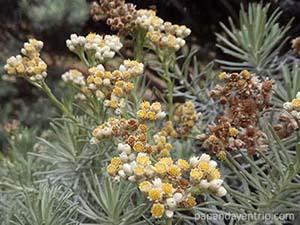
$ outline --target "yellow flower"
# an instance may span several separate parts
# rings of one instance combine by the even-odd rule
[[[236,137],[238,134],[238,130],[236,128],[232,127],[229,129],[229,133],[231,137]]]
[[[110,107],[114,109],[118,107],[118,101],[116,100],[111,100],[110,103]]]
[[[144,110],[139,110],[137,113],[138,117],[142,119],[145,119],[146,117],[147,112]]]
[[[154,102],[151,106],[151,110],[157,113],[157,112],[161,111],[161,104],[158,102]]]
[[[173,148],[172,144],[168,143],[164,146],[167,150],[171,150]]]
[[[136,166],[134,169],[134,174],[138,176],[142,176],[145,172],[145,169],[144,168],[140,166]]]
[[[144,101],[143,103],[142,101],[140,108],[143,110],[149,110],[150,108],[150,103],[148,101]]]
[[[126,82],[126,87],[127,91],[129,91],[133,89],[134,89],[134,84],[132,82],[128,82],[127,84]]]
[[[146,133],[148,129],[148,128],[146,124],[141,124],[139,125],[139,129],[140,129],[142,133]]]
[[[250,72],[248,70],[244,70],[242,71],[241,71],[240,75],[242,75],[244,79],[249,79],[251,76]]]
[[[146,117],[150,120],[156,120],[156,113],[151,111],[150,111],[148,113],[147,111]]]
[[[168,149],[162,149],[160,153],[161,153],[161,156],[166,157],[170,155],[170,153]]]
[[[203,172],[198,169],[194,168],[196,169],[192,169],[190,173],[190,177],[194,180],[200,180],[202,178],[203,174]]]
[[[165,210],[164,205],[159,203],[155,203],[155,205],[154,203],[151,209],[151,213],[154,218],[161,218],[163,215]]]
[[[172,165],[172,167],[171,165],[168,171],[169,174],[174,177],[177,177],[181,175],[181,171],[180,167],[176,165]]]
[[[160,200],[162,197],[162,193],[160,189],[158,188],[152,188],[154,189],[150,189],[148,192],[148,195],[151,200],[153,201]]]
[[[223,72],[219,74],[219,78],[220,80],[224,80],[226,75],[226,72]]]
[[[296,98],[291,101],[293,102],[291,102],[293,107],[296,108],[300,108],[300,99]]]
[[[198,165],[198,168],[202,170],[203,172],[207,172],[209,170],[209,166],[208,162],[204,161],[200,161]]]
[[[166,158],[162,158],[158,161],[161,163],[167,166],[169,166],[173,164],[173,162],[172,158],[168,157],[164,157]]]
[[[115,95],[120,97],[121,95],[122,97],[123,91],[120,87],[115,87],[113,90],[113,94],[115,94]]]
[[[139,189],[143,192],[148,192],[151,188],[152,184],[148,181],[143,181],[143,182],[139,184]]]
[[[102,79],[99,77],[95,77],[94,79],[93,77],[93,82],[97,85],[101,85],[102,83]],[[92,76],[88,76],[90,77]],[[90,79],[91,79],[92,78],[90,78]],[[88,82],[89,82],[89,81],[88,80]]]
[[[117,171],[118,171],[118,167],[112,164],[109,164],[107,167],[107,171],[109,175],[113,176],[116,175]]]
[[[185,160],[181,159],[180,158],[177,162],[178,166],[183,170],[185,171],[189,169],[190,167],[189,163]]]
[[[120,158],[121,157],[114,157],[113,159],[112,157],[111,164],[115,166],[120,166],[120,165],[122,162]]]
[[[174,189],[173,188],[172,184],[168,183],[163,183],[162,186],[162,188],[165,194],[170,195],[172,194]]]
[[[133,145],[133,149],[137,152],[142,152],[144,149],[144,144],[142,142],[138,141]]]
[[[187,206],[191,208],[195,206],[196,206],[197,202],[196,204],[196,199],[194,197],[190,196],[189,196],[186,201]]]
[[[226,159],[226,152],[224,151],[220,151],[217,155],[218,159],[222,161]]]
[[[143,155],[143,156],[138,155],[136,159],[136,162],[141,165],[145,166],[150,164],[150,160],[148,156],[144,155],[146,156]]]
[[[92,42],[95,38],[96,37],[96,33],[90,33],[86,36],[86,40],[89,42]]]
[[[216,179],[220,179],[221,177],[221,175],[219,169],[215,168],[213,168],[210,172],[209,170],[209,175],[212,180]]]
[[[161,163],[156,163],[155,166],[155,172],[159,174],[163,174],[167,172],[167,169],[165,164]]]

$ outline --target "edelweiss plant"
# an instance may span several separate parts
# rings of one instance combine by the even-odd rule
[[[7,124],[5,130],[9,139],[9,151],[1,159],[0,180],[0,225],[34,225],[97,224],[121,225],[156,224],[216,224],[208,219],[204,220],[202,216],[220,216],[217,224],[268,224],[264,217],[252,217],[236,221],[234,217],[224,218],[225,215],[274,215],[274,224],[297,223],[294,217],[281,220],[276,216],[281,213],[289,213],[294,216],[300,212],[300,151],[299,142],[300,88],[297,76],[299,61],[293,61],[293,70],[287,62],[286,67],[273,69],[275,76],[262,76],[272,69],[271,62],[280,49],[274,42],[271,49],[262,49],[259,55],[251,54],[270,40],[262,33],[259,37],[259,43],[251,50],[245,42],[255,43],[254,38],[239,40],[241,33],[232,25],[232,32],[223,25],[226,32],[235,43],[241,44],[243,48],[234,47],[225,37],[218,35],[220,41],[241,54],[237,54],[219,45],[224,52],[241,58],[248,64],[219,61],[231,71],[242,69],[241,71],[219,73],[219,79],[214,79],[215,69],[211,65],[200,71],[197,59],[193,54],[177,57],[186,43],[185,39],[191,34],[191,30],[184,25],[173,24],[158,17],[154,10],[138,9],[134,5],[123,0],[101,0],[91,6],[92,17],[97,21],[104,20],[118,35],[106,35],[90,33],[85,36],[72,34],[66,42],[67,48],[78,57],[85,66],[85,70],[71,69],[60,75],[63,82],[63,97],[58,98],[47,84],[47,65],[40,55],[44,42],[29,38],[19,55],[8,58],[4,69],[8,75],[23,78],[46,94],[61,113],[50,122],[50,126],[42,131],[26,129],[16,121]],[[283,30],[282,37],[289,28],[274,26],[277,10],[268,21],[267,14],[268,6],[249,4],[249,15],[242,9],[241,29],[245,35],[275,29],[271,37]],[[145,75],[150,71],[161,80],[163,88],[149,88],[149,81]],[[298,40],[294,39],[293,43],[293,54],[298,54]],[[131,49],[123,52],[124,40]],[[290,85],[291,93],[285,91],[284,85]],[[152,98],[148,96],[145,92],[151,92]],[[253,15],[258,15],[257,19],[253,20]]]

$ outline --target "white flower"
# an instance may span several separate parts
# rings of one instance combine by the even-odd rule
[[[214,191],[221,187],[221,186],[223,182],[223,180],[221,179],[216,179],[209,182],[209,189],[213,190]]]
[[[199,185],[201,189],[204,189],[205,190],[209,188],[210,184],[206,179],[205,180],[201,180]]]
[[[124,152],[123,152],[119,155],[120,157],[120,159],[124,162],[129,160],[127,159],[129,159],[127,154]]]
[[[119,170],[118,173],[119,176],[124,178],[125,177],[126,177],[125,171],[121,170]]]
[[[132,182],[135,182],[136,180],[135,176],[131,176],[127,178],[129,179],[128,180]]]
[[[147,176],[152,177],[154,174],[154,170],[153,166],[150,165],[146,167],[146,172],[145,172]]]
[[[220,187],[219,189],[218,187],[216,194],[218,197],[222,197],[226,195],[227,193],[226,189],[224,187]]]
[[[189,161],[189,162],[192,167],[196,167],[199,163],[199,158],[195,156],[192,156]]]
[[[297,92],[296,97],[298,100],[300,97],[300,92]]]
[[[173,197],[176,202],[177,203],[181,202],[183,199],[183,195],[180,193],[175,193],[173,196]]]
[[[172,218],[174,214],[174,212],[170,210],[166,210],[166,212],[165,213],[168,218]]]
[[[209,162],[211,158],[209,155],[204,153],[204,154],[201,155],[200,160],[202,161]]]
[[[156,117],[157,115],[157,119],[163,119],[166,115],[167,114],[163,111],[162,110],[161,112],[157,113]]]
[[[285,102],[283,105],[283,107],[284,109],[289,111],[293,109],[292,103],[290,102]]]
[[[133,170],[130,164],[126,163],[123,165],[123,169],[125,173],[125,174],[129,176],[132,175],[133,171]]]
[[[212,168],[216,168],[217,166],[217,162],[213,160],[210,160],[209,163],[209,167]]]
[[[162,182],[160,178],[155,178],[152,183],[153,183],[153,186],[157,188],[161,188],[162,184]]]
[[[129,156],[129,160],[131,161],[135,160],[136,156],[134,153],[131,153]]]
[[[168,198],[167,200],[166,198],[166,202],[168,206],[168,207],[173,208],[175,208],[177,204],[174,198]]]

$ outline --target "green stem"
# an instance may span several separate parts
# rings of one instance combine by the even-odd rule
[[[169,120],[172,120],[173,116],[174,105],[173,100],[173,91],[174,85],[171,78],[169,71],[170,67],[169,59],[166,57],[164,57],[163,63],[164,71],[164,75],[163,75],[167,83],[167,91],[168,89],[167,98],[168,106],[169,116]]]
[[[144,30],[140,29],[139,29],[134,33],[136,33],[134,41],[134,59],[139,62],[143,62],[143,51],[145,40],[146,32]]]
[[[90,63],[89,62],[86,58],[84,52],[84,51],[82,48],[77,54],[82,62],[84,62],[87,67],[90,67]]]
[[[172,225],[172,218],[168,218],[166,221],[166,225]]]
[[[42,90],[46,93],[50,100],[56,107],[62,111],[62,113],[71,118],[74,119],[73,115],[72,114],[63,103],[58,100],[54,95],[51,90],[48,86],[44,81],[42,81],[41,86],[40,86]]]
[[[138,29],[135,31],[134,44],[134,59],[139,62],[143,62],[143,50],[145,42],[146,32],[142,29]],[[143,87],[145,76],[143,75],[135,79],[135,87],[133,93],[134,103],[135,101],[136,105],[138,104],[139,100],[142,96],[142,94],[144,87]]]

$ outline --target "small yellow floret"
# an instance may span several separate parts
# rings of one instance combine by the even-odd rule
[[[203,174],[203,172],[198,169],[194,168],[196,169],[192,169],[190,173],[190,177],[194,180],[200,180],[202,178]]]
[[[154,218],[161,218],[163,216],[165,209],[163,204],[157,203],[155,205],[154,203],[151,209],[151,213]]]
[[[162,193],[160,189],[158,188],[153,188],[155,189],[150,189],[148,192],[148,194],[149,198],[153,201],[160,200],[162,196]]]
[[[149,181],[143,181],[143,182],[139,184],[139,189],[143,192],[148,192],[151,188],[152,185],[151,184]]]

